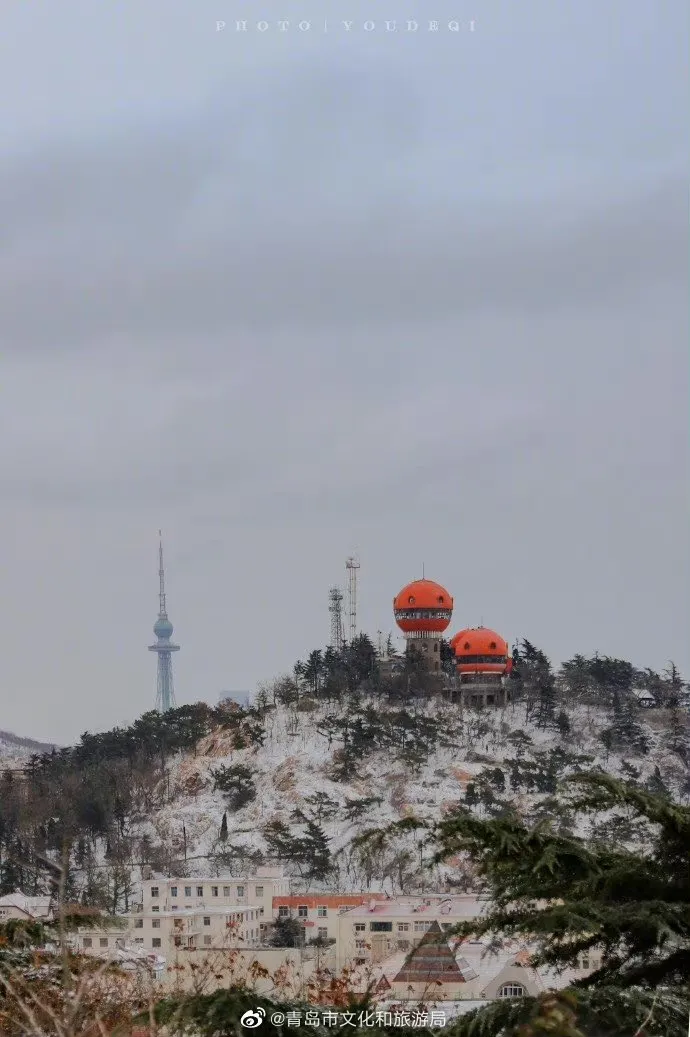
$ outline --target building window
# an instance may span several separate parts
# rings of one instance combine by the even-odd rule
[[[366,941],[362,940],[357,940],[355,944],[356,948],[360,950],[365,949],[366,947]]]
[[[154,937],[152,940],[152,947],[155,947],[160,948],[161,946],[161,938],[159,937]]]
[[[157,905],[151,907],[151,911],[156,913],[160,912],[160,907]],[[173,907],[173,911],[175,908],[176,907]]]
[[[326,906],[320,905],[317,909],[317,916],[321,918],[327,917],[328,911]]]
[[[91,948],[92,946],[92,938],[86,936],[83,940],[83,944],[84,948]]]
[[[434,652],[437,653],[438,653],[438,642],[435,642],[434,645]]]
[[[289,908],[286,906],[280,906],[278,912],[279,918],[287,918],[289,915]]]
[[[308,907],[305,905],[298,905],[298,917],[303,918],[308,917]]]
[[[185,886],[184,889],[184,896],[187,898],[191,898],[192,894],[192,887],[190,886]]]
[[[392,922],[377,921],[370,923],[370,932],[392,932]]]
[[[212,886],[211,889],[211,893],[212,897],[218,897],[219,895],[219,887],[217,886]]]
[[[328,939],[328,929],[324,927],[320,927],[318,930],[318,938],[324,940]]]
[[[245,894],[245,887],[243,886],[238,886],[237,889],[237,894],[238,898],[243,898]]]
[[[176,886],[171,886],[170,891],[171,897],[173,898],[177,898],[178,894],[178,887]]]
[[[143,938],[139,937],[141,938],[135,938],[134,943],[137,945],[142,945],[144,942]]]
[[[109,947],[108,946],[108,942],[109,942],[107,937],[103,938],[99,938],[99,944],[101,948]]]
[[[264,887],[262,886],[256,886],[255,889],[255,896],[261,898],[263,898],[264,894]]]
[[[366,924],[362,923],[356,923],[354,926],[354,930],[357,932],[361,932],[366,931]]]
[[[590,967],[590,960],[587,955],[583,955],[580,964],[580,968],[587,971]]]
[[[232,897],[231,896],[231,887],[227,886],[223,886],[223,897],[228,898]]]
[[[170,909],[174,912],[179,910],[179,906],[177,904],[173,904]]]
[[[175,934],[174,939],[174,944],[176,947],[180,947],[181,945],[182,940],[181,936]]]
[[[143,928],[143,919],[137,918],[134,923],[134,927],[137,928]]]
[[[398,923],[397,926],[398,931],[406,932],[409,931],[410,927],[410,923]]]
[[[159,896],[159,887],[157,886],[152,886],[151,889],[150,893],[152,898],[158,898]]]
[[[212,943],[212,937],[209,935],[204,935],[203,940],[204,945],[209,947]]]
[[[161,927],[161,920],[159,919],[153,919],[151,925],[152,923],[152,928],[160,929]]]
[[[516,983],[507,983],[500,988],[497,996],[500,998],[505,998],[524,997],[527,993],[526,989],[523,985]]]
[[[211,920],[210,916],[204,916],[203,919],[203,925],[206,926],[210,926],[211,924]]]
[[[196,896],[199,897],[203,897],[204,893],[204,887],[202,886],[197,886],[196,889]]]

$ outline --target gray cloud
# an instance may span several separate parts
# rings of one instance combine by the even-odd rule
[[[93,88],[54,76],[34,6],[11,12],[15,40],[0,68],[5,98],[22,96],[6,122],[26,129],[26,141],[0,156],[0,339],[3,344],[3,395],[0,413],[0,622],[6,637],[0,668],[2,727],[57,741],[134,716],[153,701],[153,663],[146,650],[156,606],[155,531],[163,525],[168,545],[171,612],[183,650],[176,659],[179,699],[213,698],[222,687],[249,687],[281,670],[328,635],[326,595],[352,549],[362,555],[362,626],[389,630],[391,595],[424,565],[456,594],[456,624],[486,620],[512,638],[526,634],[556,659],[597,649],[660,668],[672,656],[686,671],[689,569],[687,542],[687,159],[677,146],[687,113],[686,62],[678,46],[686,13],[674,4],[653,24],[647,7],[613,4],[600,12],[597,33],[583,6],[536,3],[527,11],[486,2],[476,40],[288,40],[213,36],[215,10],[170,1],[129,27],[135,8],[64,10],[49,36]],[[358,1],[351,17],[370,16]]]

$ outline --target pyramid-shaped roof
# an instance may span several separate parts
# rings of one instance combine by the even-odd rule
[[[402,968],[392,982],[411,984],[440,982],[445,983],[464,983],[465,979],[456,961],[455,955],[446,936],[437,921],[434,921],[417,946],[412,949]]]

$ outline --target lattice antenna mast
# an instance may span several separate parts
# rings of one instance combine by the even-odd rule
[[[332,587],[329,592],[329,605],[331,636],[331,647],[336,651],[341,651],[343,647],[344,643],[343,604],[343,592],[337,587]]]
[[[349,640],[352,644],[357,636],[357,593],[358,571],[360,568],[360,563],[355,557],[350,557],[346,561],[348,600]]]

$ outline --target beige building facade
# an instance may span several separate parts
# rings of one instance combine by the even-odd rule
[[[143,882],[140,908],[144,913],[187,910],[201,908],[253,905],[263,909],[263,918],[272,919],[273,897],[289,894],[289,881],[281,867],[268,867],[246,877],[222,876],[215,878],[151,878]]]
[[[445,932],[459,923],[480,916],[486,908],[488,902],[473,895],[434,895],[404,897],[381,900],[371,900],[366,904],[341,911],[338,921],[337,966],[340,971],[345,967],[368,965],[379,962],[395,953],[407,953],[420,942],[435,920]]]
[[[129,921],[128,940],[132,944],[167,956],[175,948],[188,950],[192,949],[230,947],[255,947],[260,943],[261,921],[264,916],[264,908],[257,905],[239,906],[229,906],[186,908],[178,910],[134,912]]]

